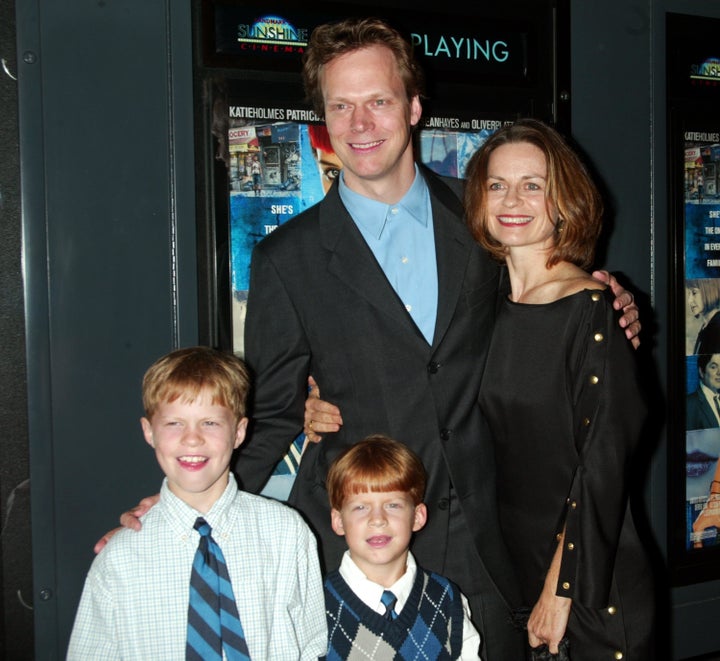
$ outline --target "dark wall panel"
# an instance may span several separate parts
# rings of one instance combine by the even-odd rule
[[[0,161],[0,339],[0,427],[3,431],[0,435],[0,542],[0,584],[2,595],[0,602],[0,658],[21,661],[32,658],[33,624],[32,597],[32,566],[30,554],[30,500],[24,328],[23,286],[21,272],[21,225],[17,98],[17,63],[15,55],[15,28],[14,7],[12,3],[1,3],[0,8],[0,48],[4,61],[0,76],[0,141],[2,157]]]
[[[17,4],[20,63],[21,140],[27,298],[32,515],[35,580],[34,593],[37,658],[63,658],[83,580],[93,556],[92,546],[102,533],[117,525],[118,515],[144,495],[158,492],[161,474],[140,432],[140,379],[152,360],[174,347],[197,342],[190,8],[186,2],[43,1]]]

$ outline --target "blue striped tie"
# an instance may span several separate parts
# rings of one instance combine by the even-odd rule
[[[186,652],[186,661],[221,661],[224,648],[227,659],[231,661],[249,661],[249,654],[222,551],[211,536],[211,528],[202,517],[198,517],[193,527],[200,533],[200,541],[194,558],[191,577]]]
[[[385,606],[386,610],[384,614],[384,618],[393,620],[397,618],[397,614],[394,609],[397,599],[393,592],[388,590],[384,590],[381,596],[381,601]]]

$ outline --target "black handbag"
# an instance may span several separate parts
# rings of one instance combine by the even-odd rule
[[[558,645],[558,652],[554,654],[549,651],[549,647],[545,644],[539,646],[531,649],[530,657],[531,661],[570,661],[570,654],[569,650],[570,646],[568,638],[563,638]]]

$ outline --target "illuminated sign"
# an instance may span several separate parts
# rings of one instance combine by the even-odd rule
[[[267,15],[249,24],[238,24],[237,29],[237,43],[242,44],[256,44],[280,46],[288,46],[300,48],[306,47],[309,33],[307,28],[297,28],[284,18],[273,15]]]
[[[508,42],[501,40],[495,40],[478,38],[474,36],[459,36],[442,34],[435,36],[426,34],[411,33],[411,40],[419,55],[434,58],[440,58],[448,60],[454,60],[473,61],[484,60],[488,62],[494,61],[499,63],[507,61],[510,55]]]
[[[402,32],[414,46],[415,53],[430,82],[434,79],[464,84],[469,80],[526,85],[534,79],[540,62],[539,44],[542,40],[541,30],[537,23],[524,18],[503,19],[464,17],[461,23],[456,17],[432,14],[399,14],[393,18],[385,9],[382,14]],[[286,3],[281,7],[276,3],[270,10],[265,3],[245,3],[238,5],[219,1],[211,5],[214,30],[209,35],[211,46],[206,55],[207,63],[253,70],[300,73],[301,60],[314,26],[341,18],[336,7],[323,10],[315,4],[308,11]]]
[[[720,82],[720,58],[712,57],[699,64],[691,64],[690,69],[690,79],[694,81],[702,81],[716,85]]]

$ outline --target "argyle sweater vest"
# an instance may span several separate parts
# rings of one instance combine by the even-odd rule
[[[367,658],[399,661],[413,659],[443,660],[458,659],[461,653],[463,640],[463,611],[460,591],[455,584],[441,576],[418,568],[416,578],[408,600],[396,620],[388,620],[369,607],[354,594],[337,570],[327,574],[324,586],[329,639],[327,661],[339,661],[351,658]]]

